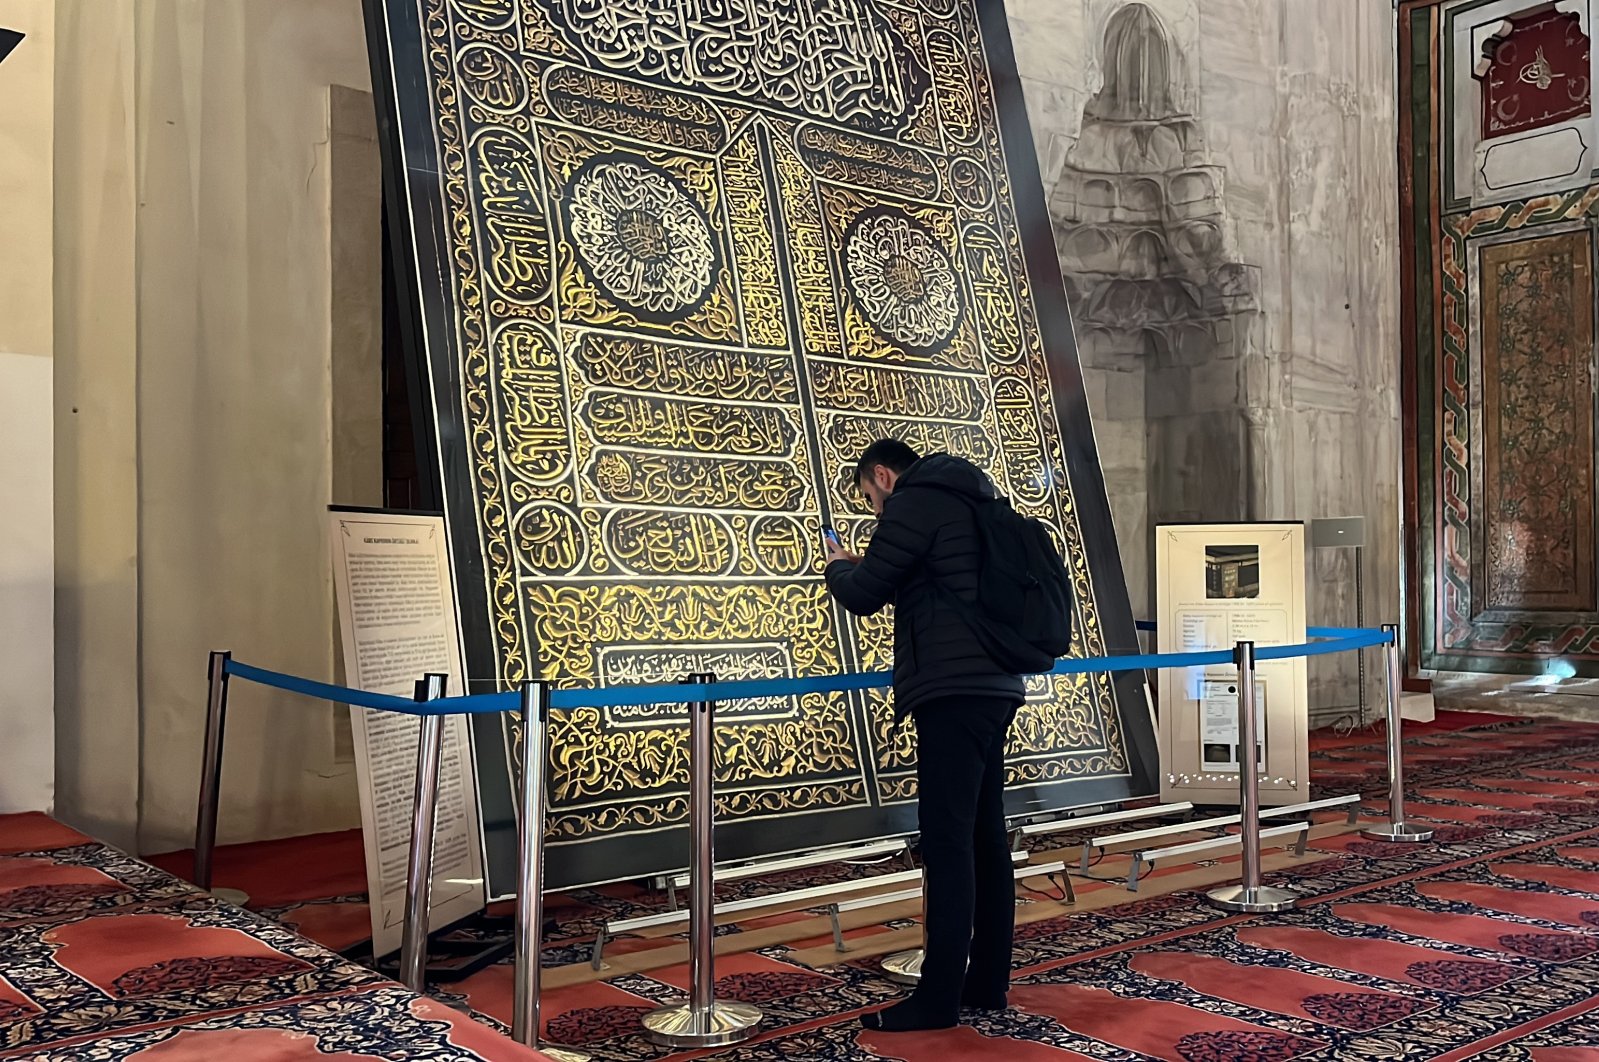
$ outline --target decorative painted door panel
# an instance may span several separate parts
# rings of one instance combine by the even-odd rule
[[[1594,329],[1591,228],[1483,245],[1476,255],[1482,318],[1480,350],[1481,426],[1475,437],[1482,460],[1479,516],[1474,522],[1473,617],[1496,613],[1591,613],[1595,612],[1594,461],[1593,393]]]
[[[871,521],[849,484],[855,457],[880,435],[968,455],[991,471],[1005,493],[1057,530],[1078,579],[1080,652],[1134,651],[1136,644],[1003,9],[993,0],[368,0],[388,173],[414,312],[415,356],[431,402],[433,457],[456,556],[470,668],[488,690],[537,676],[574,687],[674,680],[693,670],[740,678],[818,675],[888,666],[888,614],[859,623],[832,605],[821,582],[821,525],[864,545]],[[915,773],[910,728],[895,728],[884,694],[824,694],[720,706],[716,769],[721,856],[735,859],[914,830]],[[686,863],[687,740],[680,706],[558,712],[551,725],[550,885],[589,883],[671,870]],[[1113,800],[1153,791],[1154,743],[1140,677],[1037,680],[1012,735],[1009,796],[1016,811]],[[507,894],[514,833],[510,795],[521,737],[506,719],[476,724],[493,891]]]
[[[1599,179],[1585,159],[1567,164],[1560,135],[1591,145],[1590,0],[1553,8],[1509,0],[1405,1],[1400,7],[1403,188],[1407,461],[1407,590],[1412,664],[1423,669],[1599,675],[1599,573],[1596,569],[1594,268]],[[1495,168],[1495,152],[1517,159],[1517,166]]]

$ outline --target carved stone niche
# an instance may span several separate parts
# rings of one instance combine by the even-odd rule
[[[1446,116],[1451,152],[1446,184],[1454,207],[1498,201],[1586,185],[1599,162],[1591,93],[1597,67],[1589,44],[1592,0],[1563,0],[1528,5],[1527,0],[1500,0],[1483,5],[1456,5],[1445,13],[1452,54],[1453,84],[1445,87],[1449,103]]]
[[[1116,331],[1149,335],[1153,354],[1192,349],[1192,342],[1176,343],[1174,336],[1256,308],[1250,270],[1231,260],[1223,195],[1224,169],[1210,164],[1200,121],[1181,107],[1171,78],[1175,67],[1169,36],[1153,11],[1142,3],[1129,3],[1111,18],[1105,31],[1105,84],[1086,106],[1081,131],[1052,190],[1050,201],[1061,261],[1079,332]],[[1127,350],[1120,336],[1105,347]]]
[[[1061,264],[1072,307],[1130,593],[1136,609],[1148,608],[1152,525],[1163,520],[1237,519],[1247,515],[1250,441],[1242,380],[1246,354],[1259,347],[1259,271],[1236,260],[1224,203],[1225,170],[1211,163],[1200,118],[1183,105],[1176,77],[1180,58],[1158,16],[1142,2],[1117,9],[1104,28],[1104,85],[1085,106],[1081,130],[1050,190],[1050,206]]]

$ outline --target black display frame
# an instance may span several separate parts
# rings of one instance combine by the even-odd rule
[[[454,319],[449,230],[444,204],[420,0],[364,0],[386,197],[411,395],[424,429],[417,432],[419,508],[443,511],[455,564],[459,611],[471,693],[497,692],[497,654],[466,432],[458,402],[460,351]],[[1003,0],[973,0],[993,90],[1012,199],[1052,387],[1052,400],[1107,654],[1116,657],[1140,652],[1087,402],[1080,361]],[[1128,773],[1012,787],[1007,793],[1007,812],[1022,815],[1116,803],[1158,792],[1158,747],[1144,671],[1119,671],[1111,678],[1129,765]],[[718,827],[718,852],[725,859],[751,858],[915,832],[915,807],[903,804],[795,816],[785,821],[778,846],[769,821],[730,822]],[[516,792],[499,719],[475,715],[472,722],[490,899],[516,895]],[[637,878],[639,838],[624,834],[569,845],[551,853],[549,881],[555,887]],[[687,866],[687,824],[651,833],[651,849],[683,853],[680,863],[650,869],[664,874]]]

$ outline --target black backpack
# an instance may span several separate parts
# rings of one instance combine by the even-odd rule
[[[1071,578],[1052,537],[1042,521],[1017,513],[1006,498],[977,499],[958,491],[945,491],[961,498],[973,511],[981,552],[978,596],[974,607],[946,589],[945,594],[963,613],[984,649],[998,666],[1011,673],[1025,675],[1050,671],[1070,649],[1073,629],[1074,596]]]

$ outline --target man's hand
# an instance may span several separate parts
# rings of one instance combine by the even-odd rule
[[[827,552],[827,563],[831,564],[836,561],[843,560],[858,564],[862,560],[861,556],[845,549],[830,538],[826,540]]]

